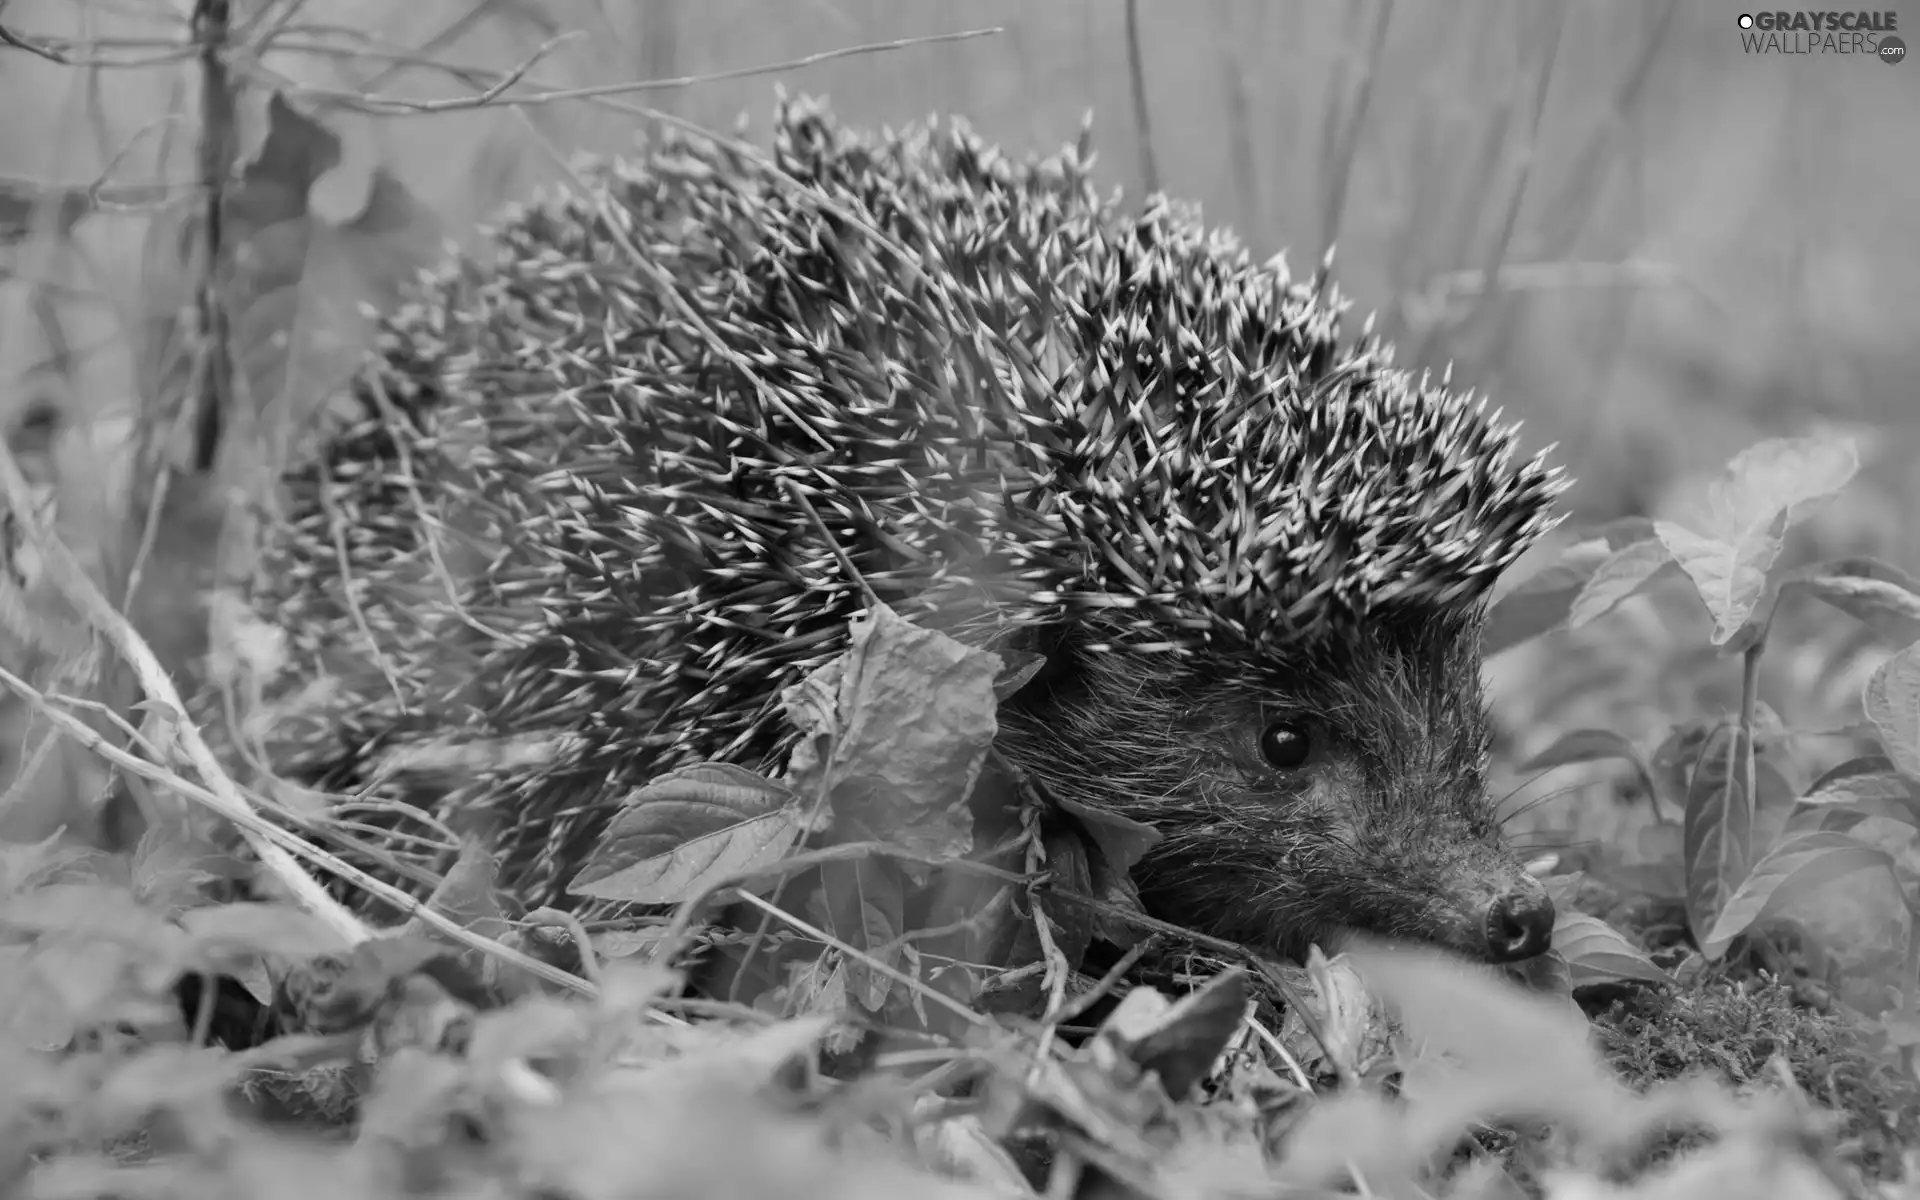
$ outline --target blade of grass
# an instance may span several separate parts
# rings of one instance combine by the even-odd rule
[[[1130,93],[1132,101],[1143,192],[1149,195],[1161,191],[1160,175],[1155,153],[1138,22],[1137,0],[1125,0],[1125,28],[1129,71]]]

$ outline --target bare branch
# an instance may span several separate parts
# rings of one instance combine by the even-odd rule
[[[533,107],[565,101],[586,100],[638,92],[677,89],[798,69],[837,59],[1002,34],[1005,28],[997,26],[838,48],[784,61],[683,77],[548,90],[521,96],[502,96],[560,42],[574,35],[552,39],[497,82],[475,96],[430,100],[413,99],[293,85],[284,89],[292,95],[330,100],[371,114],[395,116],[423,115],[492,106]]]
[[[86,42],[17,33],[0,24],[0,46],[20,50],[57,65],[73,67],[128,68],[174,64],[192,58],[195,53],[194,47],[176,40],[160,39],[104,39]],[[127,58],[104,58],[76,52],[83,46],[91,50],[110,41],[130,45],[142,44],[163,47],[155,53]]]

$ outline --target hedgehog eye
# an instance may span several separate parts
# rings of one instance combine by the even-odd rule
[[[1267,725],[1260,735],[1259,746],[1262,756],[1269,765],[1280,770],[1292,770],[1304,765],[1310,756],[1312,745],[1305,728],[1298,724],[1282,721]]]

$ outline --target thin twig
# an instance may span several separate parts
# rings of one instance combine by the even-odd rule
[[[206,786],[211,806],[236,823],[265,868],[286,887],[298,903],[354,945],[370,936],[364,926],[301,868],[288,852],[258,831],[257,824],[261,821],[186,714],[186,706],[153,651],[121,614],[114,610],[68,548],[47,529],[32,503],[28,484],[9,448],[0,442],[0,486],[19,526],[42,556],[50,578],[60,590],[116,648],[134,670],[147,700],[172,717],[173,738]]]
[[[413,61],[431,58],[443,49],[456,43],[491,14],[500,0],[481,0],[460,13],[430,36],[412,47]],[[405,61],[391,62],[368,79],[362,81],[361,91],[375,91],[407,65]],[[339,31],[364,37],[368,35],[351,27],[333,27]],[[276,36],[272,46],[277,52],[285,48],[284,38]],[[326,29],[328,25],[318,22],[299,27]]]
[[[656,959],[669,964],[680,952],[691,931],[695,916],[722,893],[758,879],[787,876],[831,862],[854,861],[877,856],[986,877],[1002,883],[1027,884],[1027,877],[967,858],[945,859],[878,842],[855,842],[791,854],[774,862],[728,874],[708,881],[701,889],[683,899],[657,945]]]
[[[1082,1015],[1115,987],[1142,958],[1159,944],[1159,934],[1149,934],[1135,943],[1093,986],[1057,1010],[1042,1018],[1046,1023],[1057,1026],[1068,1024]]]
[[[988,1019],[919,980],[882,962],[796,916],[778,908],[750,892],[738,892],[739,901],[756,908],[791,926],[797,931],[839,951],[952,1012],[972,1026],[985,1026],[989,1024]]]
[[[237,33],[236,41],[243,41],[249,53],[257,55],[272,47],[280,34],[300,13],[305,6],[307,0],[290,0],[276,13],[272,4],[263,4],[255,14],[253,19],[245,23]]]
[[[176,63],[195,57],[196,51],[192,46],[173,43],[174,48],[136,57],[115,59],[75,55],[74,47],[80,44],[61,39],[36,37],[16,33],[0,24],[0,46],[19,50],[60,66],[94,68],[127,68],[148,67]]]
[[[317,493],[327,519],[331,543],[339,575],[341,591],[351,618],[365,644],[368,654],[387,682],[402,716],[408,714],[409,708],[403,687],[366,618],[354,585],[358,581],[353,571],[346,532],[347,522],[332,491],[333,479],[330,472],[324,472]]]
[[[248,806],[235,811],[218,794],[109,742],[72,714],[53,706],[47,697],[5,668],[0,666],[0,685],[12,690],[60,731],[78,744],[138,778],[157,784],[230,818],[259,853],[261,840],[276,854],[303,858],[391,905],[450,940],[524,970],[551,983],[590,997],[598,993],[590,982],[460,926],[444,914],[269,821]],[[355,922],[360,941],[370,935]],[[664,1023],[678,1023],[663,1016]]]
[[[1045,843],[1037,830],[1038,808],[1029,802],[1022,807],[1022,825],[1030,837],[1026,850],[1025,863],[1030,880],[1027,891],[1032,920],[1044,969],[1041,983],[1047,997],[1046,1012],[1055,1013],[1065,1008],[1067,985],[1073,970],[1056,940],[1040,894],[1041,884],[1050,865],[1047,860]],[[1035,1054],[1036,1060],[1033,1069],[1037,1073],[1051,1048],[1058,1022],[1043,1024]]]
[[[797,181],[752,141],[719,133],[678,115],[609,95],[596,95],[583,98],[590,105],[680,130],[722,147],[767,174],[770,181],[792,190],[798,200],[836,219],[893,255],[907,279],[931,290],[934,285],[914,255],[855,208],[820,194],[818,189]],[[496,69],[416,58],[413,54],[388,53],[392,60],[444,72],[474,87],[500,76]],[[381,45],[392,51],[395,45],[359,30],[330,26],[304,26],[300,29],[337,34],[368,45]],[[283,90],[296,89],[297,83],[255,63],[256,69],[274,77]],[[314,53],[331,52],[322,47],[279,43],[276,49]],[[579,180],[557,148],[548,147],[549,154]],[[560,85],[528,76],[528,82],[553,90]],[[544,145],[544,136],[529,122],[528,127]],[[996,34],[998,28],[978,32]]]
[[[1193,931],[1107,901],[1068,890],[1054,890],[1051,895],[1082,910],[1120,922],[1143,931],[1158,934],[1171,941],[1185,943],[1210,952],[1230,961],[1243,962],[1260,974],[1281,996],[1331,1061],[1332,1055],[1318,1018],[1305,1003],[1299,985],[1285,973],[1289,969],[1297,976],[1303,973],[1296,967],[1283,968],[1245,945]]]
[[[838,48],[780,62],[730,69],[706,74],[549,90],[516,97],[501,94],[524,76],[557,44],[572,34],[553,39],[487,89],[473,96],[438,99],[417,99],[293,85],[283,89],[296,96],[328,100],[375,115],[404,116],[441,113],[484,107],[533,107],[566,101],[585,100],[648,91],[670,90],[782,72],[844,58],[1001,34],[1005,28],[997,26]]]

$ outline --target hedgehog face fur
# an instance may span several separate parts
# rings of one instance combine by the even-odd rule
[[[259,562],[253,595],[291,637],[293,676],[331,685],[267,749],[285,774],[487,822],[505,882],[531,903],[554,903],[632,790],[677,765],[718,759],[778,772],[790,747],[779,690],[837,655],[867,594],[841,561],[900,614],[978,643],[1045,645],[1051,667],[1003,712],[1003,748],[1049,788],[1154,823],[1167,837],[1142,868],[1143,895],[1157,915],[1287,951],[1355,927],[1504,959],[1540,950],[1552,909],[1499,841],[1483,791],[1486,739],[1478,676],[1478,608],[1494,577],[1548,527],[1561,480],[1539,460],[1515,461],[1514,434],[1471,399],[1393,368],[1385,345],[1340,343],[1341,301],[1322,277],[1301,283],[1163,200],[1130,217],[1092,189],[1085,146],[1017,165],[957,126],[872,139],[839,131],[818,104],[782,104],[772,164],[699,138],[673,138],[643,162],[592,167],[592,186],[510,211],[479,261],[449,263],[383,324],[378,354],[288,477],[289,506]],[[543,743],[538,761],[494,763],[447,788],[390,771],[395,750],[508,739]]]
[[[1163,840],[1135,871],[1144,902],[1161,918],[1301,959],[1313,942],[1332,951],[1350,930],[1444,944],[1473,958],[1516,959],[1543,948],[1551,927],[1551,903],[1501,844],[1483,786],[1488,737],[1477,672],[1477,622],[1441,620],[1354,644],[1337,658],[1278,662],[1203,656],[1172,671],[1118,655],[1094,655],[1023,694],[1003,717],[1002,744],[1011,758],[1055,792],[1154,825]]]

